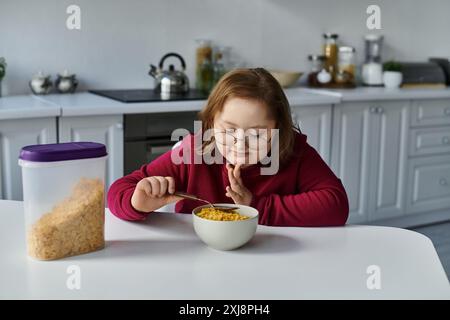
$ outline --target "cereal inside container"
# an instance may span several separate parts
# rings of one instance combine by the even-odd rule
[[[101,249],[105,246],[104,233],[105,166],[107,156],[106,149],[103,144],[88,142],[34,145],[22,148],[19,159],[19,164],[22,168],[22,173],[27,251],[30,257],[41,260],[52,260],[85,253]]]

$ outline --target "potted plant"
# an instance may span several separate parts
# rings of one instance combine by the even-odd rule
[[[1,87],[2,79],[4,78],[6,71],[6,65],[7,65],[4,57],[0,57],[0,97],[2,96],[1,93],[2,85]]]
[[[383,78],[384,86],[387,88],[398,88],[401,84],[403,80],[402,69],[402,65],[399,63],[392,60],[391,61],[385,62],[383,65]]]

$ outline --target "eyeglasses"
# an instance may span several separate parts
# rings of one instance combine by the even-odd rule
[[[215,140],[219,143],[223,145],[230,146],[234,146],[240,141],[244,141],[245,145],[250,149],[256,150],[262,146],[266,146],[270,141],[271,137],[270,137],[268,129],[249,129],[245,131],[245,133],[243,129],[214,129],[214,134]]]

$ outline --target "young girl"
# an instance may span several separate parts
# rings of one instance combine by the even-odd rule
[[[174,191],[181,191],[193,194],[212,203],[233,203],[251,206],[259,210],[259,224],[278,226],[340,226],[346,223],[349,209],[347,196],[343,185],[315,150],[307,143],[305,135],[295,128],[291,116],[289,104],[279,83],[263,68],[234,70],[223,76],[210,95],[205,107],[199,114],[203,133],[213,130],[211,139],[202,142],[199,149],[195,139],[203,137],[202,133],[186,136],[180,145],[130,174],[114,182],[108,193],[108,205],[113,214],[124,220],[144,220],[152,211],[176,201],[176,212],[191,213],[192,209],[204,203],[175,196]],[[195,161],[194,157],[200,153],[205,154],[214,148],[215,159],[224,160],[208,163]],[[266,168],[269,154],[277,171],[271,174],[262,174],[262,169]],[[246,134],[242,134],[243,130],[259,140],[256,149]],[[174,161],[176,155],[183,157],[184,162]],[[258,151],[267,149],[266,155]]]

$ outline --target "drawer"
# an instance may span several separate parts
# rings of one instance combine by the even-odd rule
[[[412,101],[411,126],[418,126],[441,125],[450,124],[450,99],[435,99],[437,100]]]
[[[408,169],[408,185],[407,183],[408,192],[406,209],[407,213],[415,213],[450,208],[450,156],[435,156],[433,157],[410,159]]]
[[[410,139],[409,154],[410,156],[423,155],[437,154],[444,153],[450,153],[450,126],[446,127],[436,128],[412,129],[410,132]]]

